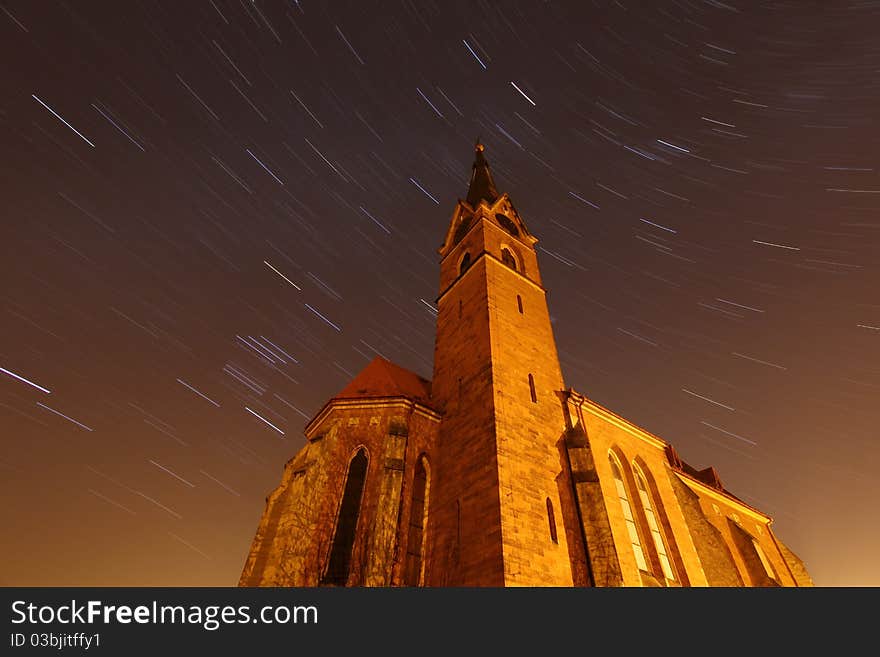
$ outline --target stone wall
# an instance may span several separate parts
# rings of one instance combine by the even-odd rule
[[[318,586],[325,570],[336,529],[337,516],[351,459],[360,448],[366,449],[368,463],[353,547],[348,585],[394,585],[400,583],[411,501],[408,497],[417,461],[423,454],[429,463],[433,460],[439,419],[437,415],[404,399],[332,402],[310,432],[306,446],[285,466],[281,485],[270,494],[241,578],[241,586]]]

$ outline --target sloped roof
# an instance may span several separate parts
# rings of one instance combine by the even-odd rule
[[[709,466],[701,470],[699,470],[688,463],[681,459],[677,452],[672,445],[667,444],[666,448],[666,452],[668,460],[673,469],[677,470],[723,493],[727,496],[744,505],[750,508],[755,508],[743,500],[724,487],[718,474],[713,466]]]
[[[766,514],[756,509],[724,487],[716,470],[711,466],[699,470],[681,459],[674,447],[667,441],[639,426],[573,389],[569,388],[567,392],[580,398],[607,413],[640,432],[649,436],[664,444],[668,462],[672,468],[708,486],[717,490],[735,501],[764,515]]]
[[[333,399],[351,399],[385,397],[404,397],[430,405],[431,382],[381,357],[377,356],[339,393],[335,395]]]

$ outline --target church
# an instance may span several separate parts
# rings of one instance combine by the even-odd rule
[[[457,202],[439,252],[440,271],[433,377],[430,381],[378,356],[322,407],[305,428],[306,445],[284,466],[281,484],[270,493],[239,581],[241,586],[583,587],[587,586],[670,587],[812,586],[812,581],[802,561],[773,533],[771,517],[728,492],[714,468],[694,469],[665,441],[564,385],[533,237],[507,193],[498,193],[482,145],[478,142],[467,197]]]

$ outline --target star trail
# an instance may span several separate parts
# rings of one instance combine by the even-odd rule
[[[235,585],[267,495],[303,441],[302,428],[376,353],[431,378],[441,244],[456,200],[466,194],[475,138],[480,137],[500,191],[507,191],[534,236],[566,384],[668,441],[694,467],[715,466],[727,490],[774,517],[774,529],[805,562],[817,585],[880,585],[880,529],[874,519],[880,502],[880,134],[880,3],[674,2],[646,6],[617,2],[302,2],[217,0],[74,3],[6,1],[0,8],[0,149],[0,407],[3,585]]]

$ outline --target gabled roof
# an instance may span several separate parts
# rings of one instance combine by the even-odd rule
[[[431,382],[381,357],[377,356],[339,393],[335,395],[332,399],[352,399],[386,397],[404,397],[430,405]]]

